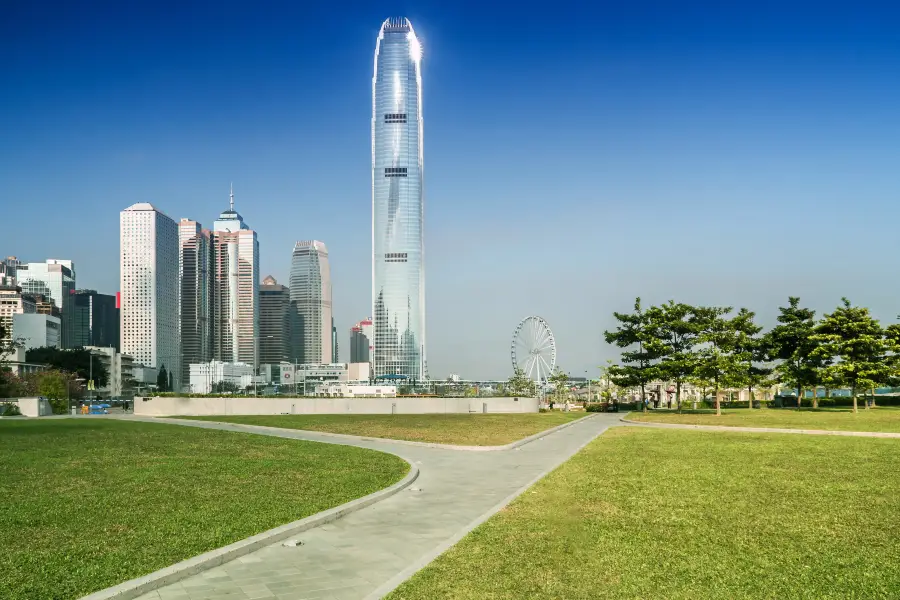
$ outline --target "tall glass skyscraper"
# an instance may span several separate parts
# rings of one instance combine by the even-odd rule
[[[324,241],[298,241],[293,249],[289,284],[291,328],[291,352],[293,359],[302,364],[327,364],[333,361],[332,341],[333,337],[332,298],[332,290],[328,252]]]
[[[409,19],[391,19],[382,24],[376,45],[374,64],[372,134],[373,238],[374,376],[404,375],[413,380],[426,379],[423,210],[423,131],[421,89],[421,47]]]

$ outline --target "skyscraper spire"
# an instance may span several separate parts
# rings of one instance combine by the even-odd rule
[[[230,209],[233,213],[234,209],[234,201],[233,186],[233,182],[231,182],[230,197]]]

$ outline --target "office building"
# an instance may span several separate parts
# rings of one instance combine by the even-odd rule
[[[290,280],[290,305],[294,331],[292,358],[299,363],[331,363],[333,358],[332,345],[332,292],[328,251],[323,241],[301,241],[296,243],[292,256]]]
[[[215,360],[208,363],[190,365],[190,393],[211,393],[217,384],[226,383],[229,391],[244,390],[249,386],[253,385],[255,367],[245,363],[229,363]]]
[[[94,390],[94,397],[120,399],[134,397],[135,383],[134,371],[135,367],[133,357],[119,352],[113,347],[105,347],[87,346],[84,348],[91,352],[93,361],[97,361],[106,368],[108,379],[107,384]]]
[[[274,277],[268,275],[259,287],[259,328],[260,336],[259,340],[260,360],[261,364],[275,365],[291,359],[290,346],[290,293],[287,287],[278,283]]]
[[[179,295],[179,272],[178,227],[175,221],[148,203],[137,203],[122,211],[120,217],[120,320],[121,352],[132,357],[136,363],[159,370],[163,367],[172,374],[173,389],[179,390],[182,380],[180,365],[181,346],[178,329]]]
[[[14,257],[8,257],[5,259],[0,260],[0,287],[16,287],[17,283],[16,274],[19,261]]]
[[[0,286],[0,324],[4,332],[4,339],[13,338],[13,316],[19,314],[31,314],[36,313],[36,309],[35,302],[33,297],[23,293],[20,287],[16,286]]]
[[[226,363],[245,363],[257,368],[259,364],[259,249],[257,235],[234,209],[234,195],[232,190],[229,210],[222,212],[215,222],[211,236],[212,262],[212,309],[213,327],[212,332],[213,348],[212,355],[215,360]]]
[[[30,296],[33,298],[35,305],[35,312],[39,314],[43,314],[56,317],[62,320],[62,313],[52,298],[43,294],[34,294]]]
[[[34,313],[25,313],[12,315],[12,338],[22,341],[24,350],[45,347],[54,347],[59,348],[61,344],[61,320],[57,317],[51,315]]]
[[[350,333],[350,363],[354,363],[371,362],[372,352],[373,328],[373,323],[371,317],[359,322],[352,327]]]
[[[181,343],[181,373],[189,373],[189,364],[209,362],[212,358],[212,323],[210,317],[212,307],[210,274],[211,258],[210,231],[203,229],[199,222],[188,219],[181,219],[178,224],[179,264],[179,315],[178,324]]]
[[[421,47],[409,19],[402,18],[385,20],[378,35],[375,54],[373,88],[372,144],[373,257],[374,375],[403,375],[413,380],[427,379],[425,343],[425,297],[424,280],[422,106]]]
[[[41,295],[51,299],[60,310],[61,328],[61,348],[74,348],[74,297],[76,281],[75,267],[71,260],[49,259],[41,263],[24,263],[16,261],[17,265],[16,274],[17,282],[24,293],[34,295]]]
[[[335,326],[333,316],[331,322],[331,328],[332,350],[332,357],[331,362],[335,363],[339,362],[339,350],[337,336],[337,331]]]
[[[76,290],[74,300],[74,347],[84,347],[91,346],[120,349],[119,331],[120,325],[120,320],[117,296],[98,293],[96,290]]]

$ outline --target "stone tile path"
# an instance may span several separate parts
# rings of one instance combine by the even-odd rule
[[[400,444],[374,439],[341,439],[304,431],[293,431],[197,421],[177,421],[188,426],[251,432],[283,437],[352,445],[394,453],[418,465],[420,476],[410,487],[391,497],[334,522],[300,534],[301,546],[288,548],[279,543],[141,596],[139,600],[252,600],[261,599],[298,600],[307,599],[342,600],[379,598],[449,547],[537,479],[549,472],[610,426],[620,424],[618,415],[597,414],[515,449],[495,452],[476,452]]]

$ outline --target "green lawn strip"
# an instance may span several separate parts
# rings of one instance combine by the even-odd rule
[[[804,409],[798,411],[794,409],[734,409],[724,410],[718,418],[712,410],[685,411],[681,414],[669,410],[653,411],[647,413],[633,412],[628,415],[629,419],[636,421],[707,425],[785,428],[804,429],[879,432],[900,432],[900,407],[878,407],[867,410],[862,407],[856,415],[848,408]]]
[[[371,437],[446,444],[483,446],[504,445],[585,416],[584,412],[552,412],[547,413],[499,414],[357,415],[293,415],[185,417],[194,419],[335,433]]]
[[[32,421],[0,420],[0,598],[6,600],[71,599],[140,576],[196,555],[361,497],[397,482],[408,472],[408,463],[395,456],[357,448],[163,424],[68,419]]]
[[[456,600],[539,599],[575,600],[648,598],[683,599],[799,599],[896,598],[900,585],[900,443],[894,440],[725,432],[679,431],[622,427],[611,429],[393,592],[389,600],[452,598]]]

